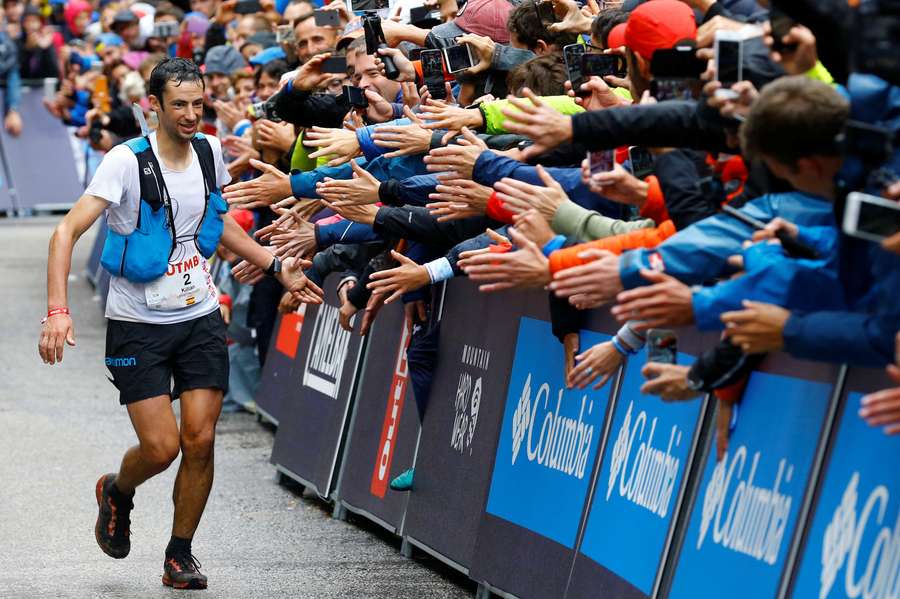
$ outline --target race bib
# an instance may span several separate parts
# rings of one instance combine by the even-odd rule
[[[198,254],[195,249],[193,254],[181,260],[169,263],[167,274],[145,285],[145,296],[148,307],[152,310],[168,311],[186,308],[200,303],[208,296],[212,284],[207,261]]]

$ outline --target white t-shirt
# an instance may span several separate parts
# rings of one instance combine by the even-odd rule
[[[107,221],[111,230],[124,235],[130,234],[136,226],[140,200],[140,182],[136,155],[126,145],[118,145],[106,154],[85,193],[102,198],[111,204],[107,209]],[[178,245],[170,260],[174,264],[197,252],[193,237],[205,209],[205,188],[199,160],[192,147],[192,164],[184,171],[169,169],[159,156],[156,132],[149,136],[152,149],[156,155],[171,199]],[[131,282],[122,277],[112,276],[106,307],[106,317],[110,319],[155,324],[169,324],[182,322],[206,315],[218,308],[218,294],[211,291],[204,300],[185,308],[167,311],[148,309],[145,293],[145,284]],[[221,144],[215,137],[205,136],[210,144],[215,162],[217,184],[220,188],[229,182],[231,178],[223,161]],[[210,289],[215,289],[211,279],[207,281]]]

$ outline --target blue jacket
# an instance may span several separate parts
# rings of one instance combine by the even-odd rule
[[[724,214],[718,214],[702,220],[678,232],[656,248],[634,250],[623,253],[620,259],[620,277],[625,290],[645,285],[649,282],[640,275],[640,269],[652,269],[661,270],[687,284],[700,284],[734,274],[734,269],[726,263],[729,257],[741,253],[743,242],[751,238],[753,231],[750,227]],[[749,202],[740,211],[763,222],[768,222],[779,216],[800,226],[833,226],[834,220],[831,202],[811,195],[795,191],[784,193],[764,195]]]
[[[355,160],[380,181],[386,181],[390,179],[405,179],[415,175],[426,174],[425,166],[420,156],[405,156],[389,159],[380,156],[370,161],[361,158]],[[290,178],[292,193],[295,198],[319,198],[315,185],[327,177],[334,179],[352,179],[353,173],[350,163],[335,167],[322,166],[310,171],[301,172],[297,171],[291,173]]]
[[[338,243],[347,244],[365,243],[369,242],[382,240],[382,236],[375,233],[370,225],[368,225],[347,220],[344,220],[325,225],[315,225],[315,233],[317,248],[321,250]]]
[[[900,258],[883,250],[876,244],[842,237],[842,265],[853,264],[854,274],[864,274],[868,282],[855,278],[856,286],[848,287],[846,277],[842,276],[843,287],[836,286],[834,290],[820,290],[820,294],[843,292],[847,297],[851,311],[792,312],[785,326],[783,334],[786,351],[800,358],[850,363],[858,366],[881,367],[895,360],[895,335],[900,326]]]
[[[359,128],[356,131],[357,139],[361,150],[367,160],[372,160],[375,158],[391,151],[391,149],[378,146],[374,143],[372,136],[377,128],[381,126],[399,126],[411,124],[410,118],[402,118],[389,121],[384,123],[380,123]]]
[[[544,186],[535,167],[495,153],[489,150],[481,154],[474,165],[472,179],[481,185],[492,186],[504,177],[508,177],[536,185]],[[592,192],[581,180],[581,168],[560,168],[552,167],[545,169],[562,187],[568,196],[574,203],[612,218],[622,218],[625,214],[625,206],[602,197]]]
[[[738,277],[724,281],[710,287],[701,287],[693,291],[692,300],[695,323],[700,330],[719,330],[724,327],[720,319],[722,313],[743,308],[742,303],[744,299],[774,304],[793,310],[842,309],[845,304],[838,275],[837,229],[833,226],[801,228],[800,241],[816,249],[821,257],[817,259],[795,259],[786,255],[780,245],[768,243],[756,243],[743,251],[744,273]],[[823,289],[833,289],[831,293],[823,293]]]

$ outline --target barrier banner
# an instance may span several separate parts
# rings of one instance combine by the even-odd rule
[[[393,532],[398,532],[401,526],[409,493],[392,491],[387,487],[392,479],[412,466],[419,432],[419,418],[412,392],[409,388],[409,373],[406,351],[412,332],[405,320],[404,311],[399,301],[383,306],[370,330],[366,355],[361,371],[347,445],[344,453],[337,498],[351,511],[363,514]]]
[[[290,319],[285,319],[289,315],[278,314],[269,351],[261,373],[260,382],[255,398],[256,407],[264,417],[275,425],[279,425],[283,406],[291,400],[296,393],[303,364],[298,364],[295,359],[299,346],[300,330],[295,326],[291,326]],[[279,349],[279,339],[285,345],[284,338],[286,329],[296,336],[295,344],[290,354]],[[317,308],[304,305],[305,313],[303,322],[310,323],[314,322]]]
[[[900,468],[897,463],[900,452],[900,435],[885,435],[882,427],[870,427],[859,415],[860,401],[864,393],[897,386],[885,377],[883,371],[851,369],[847,386],[824,468],[791,595],[796,598],[833,599],[839,598],[894,599],[900,596]]]
[[[615,598],[650,597],[660,580],[669,543],[681,504],[686,474],[691,465],[706,403],[703,399],[681,402],[667,402],[657,397],[641,394],[640,389],[645,380],[640,371],[648,357],[646,349],[629,359],[625,367],[621,388],[612,413],[610,435],[606,444],[589,514],[567,597],[596,597],[599,592]],[[678,364],[690,364],[694,357],[679,352]]]
[[[480,293],[475,285],[466,280],[455,280],[446,285],[439,350],[440,359],[435,374],[416,459],[415,487],[410,496],[403,531],[413,542],[445,557],[465,571],[470,567],[490,481],[491,468],[502,419],[508,372],[513,364],[513,345],[519,318],[509,310],[509,302],[500,295]]]
[[[329,497],[334,481],[354,384],[355,375],[362,348],[362,338],[340,328],[339,309],[336,287],[339,277],[333,274],[326,280],[324,304],[307,306],[304,315],[286,315],[279,323],[267,361],[290,362],[288,373],[280,382],[273,376],[266,388],[269,393],[283,393],[281,405],[277,408],[278,428],[275,437],[271,461],[313,489],[322,497]]]
[[[523,597],[560,597],[564,594],[570,571],[610,399],[611,389],[569,390],[565,388],[563,347],[553,335],[549,322],[522,316],[519,322],[517,338],[485,512],[479,530],[470,576],[495,588]],[[609,339],[607,335],[582,330],[579,347],[586,348]]]
[[[0,128],[4,158],[12,181],[7,184],[14,188],[16,207],[21,210],[44,208],[69,207],[80,197],[84,188],[78,177],[68,131],[59,119],[54,118],[43,105],[43,88],[23,87],[19,110],[24,124],[23,133],[18,137],[11,136],[4,128]],[[53,169],[49,176],[32,176],[35,165],[45,165]]]
[[[690,512],[690,518],[674,570],[669,598],[723,597],[755,599],[774,597],[778,594],[787,557],[790,552],[819,446],[822,441],[833,392],[833,371],[827,367],[793,361],[796,367],[782,369],[801,375],[804,369],[828,372],[832,376],[816,377],[817,381],[758,371],[752,374],[743,395],[723,459],[717,460],[714,434],[708,439],[704,469]]]

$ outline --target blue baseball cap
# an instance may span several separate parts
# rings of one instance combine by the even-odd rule
[[[274,60],[286,58],[286,54],[282,48],[278,46],[274,46],[265,49],[252,56],[249,62],[253,65],[264,65]]]

